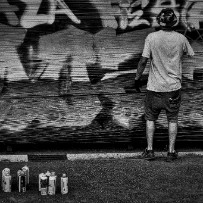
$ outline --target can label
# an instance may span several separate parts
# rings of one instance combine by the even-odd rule
[[[29,185],[29,167],[27,165],[23,167],[22,170],[24,172],[25,176],[25,182],[26,186]]]
[[[39,176],[38,181],[39,187],[39,191],[41,191],[41,177],[44,176],[44,173],[40,173]]]
[[[50,176],[49,178],[48,193],[50,195],[55,195],[56,191],[56,176]]]
[[[5,192],[11,192],[11,180],[10,169],[8,168],[6,168],[2,170],[2,190]]]
[[[1,181],[2,189],[4,185],[3,180],[5,175],[10,175],[10,169],[8,168],[6,168],[2,170],[2,183]]]
[[[26,183],[25,176],[19,176],[19,181],[18,179],[19,183],[19,192],[26,192]]]
[[[6,192],[11,192],[11,176],[9,175],[5,175],[3,178],[2,183],[3,181],[3,191]]]
[[[67,194],[68,192],[68,177],[61,177],[61,194]]]
[[[42,175],[40,179],[40,187],[41,195],[47,195],[47,188],[48,190],[47,185],[48,185],[47,182],[47,177],[44,175]]]
[[[20,170],[17,172],[18,178],[18,191],[21,192],[26,192],[26,177],[24,171]]]

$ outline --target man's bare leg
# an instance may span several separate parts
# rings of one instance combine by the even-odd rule
[[[147,150],[153,150],[153,141],[155,129],[155,121],[151,121],[147,120],[146,123],[146,130],[147,144]]]
[[[168,122],[169,139],[169,151],[170,153],[174,153],[175,151],[175,144],[177,135],[178,123],[179,122]]]

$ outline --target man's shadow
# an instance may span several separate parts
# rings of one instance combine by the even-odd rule
[[[91,123],[90,125],[99,124],[99,126],[103,129],[105,129],[108,124],[113,120],[112,116],[112,112],[113,108],[115,105],[113,101],[102,93],[100,93],[99,95],[98,93],[98,98],[101,104],[102,108],[101,110],[94,119]]]

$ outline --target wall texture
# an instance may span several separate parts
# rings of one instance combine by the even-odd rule
[[[156,15],[164,8],[169,7],[173,8],[178,18],[176,30],[188,38],[195,52],[195,58],[183,58],[183,97],[179,120],[179,132],[178,139],[189,140],[203,140],[203,95],[202,91],[203,83],[203,1],[198,0],[117,0],[2,0],[0,0],[0,86],[1,90],[0,101],[1,112],[0,117],[0,142],[23,143],[54,142],[78,142],[82,143],[91,142],[95,143],[114,142],[130,142],[134,140],[138,142],[145,137],[145,126],[143,104],[149,67],[146,68],[142,81],[141,94],[133,90],[129,91],[127,87],[132,86],[136,72],[138,62],[142,52],[145,39],[148,34],[155,31],[159,26],[156,21]],[[167,122],[163,111],[157,122],[157,133],[156,138],[161,140],[167,138]]]

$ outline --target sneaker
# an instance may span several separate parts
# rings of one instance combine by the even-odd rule
[[[177,159],[178,159],[178,153],[176,151],[172,153],[168,152],[167,155],[166,162],[171,162]]]
[[[141,159],[150,160],[154,160],[155,159],[155,155],[153,150],[148,150],[146,148],[140,157]]]

